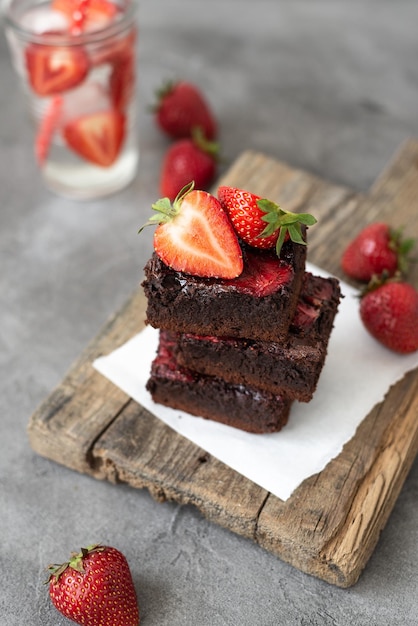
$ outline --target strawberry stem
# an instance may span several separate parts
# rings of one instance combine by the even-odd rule
[[[266,214],[260,218],[268,224],[259,236],[262,238],[267,237],[279,231],[279,235],[276,244],[276,250],[277,256],[280,256],[281,248],[288,234],[290,238],[296,244],[306,245],[303,235],[302,229],[302,225],[309,226],[314,225],[317,221],[315,217],[307,213],[295,213],[281,209],[279,205],[267,199],[264,198],[257,201],[258,208]]]
[[[168,197],[162,198],[152,205],[152,209],[157,213],[150,217],[146,223],[137,231],[139,235],[146,226],[162,224],[170,221],[179,213],[181,204],[188,193],[194,189],[194,182],[193,180],[181,189],[172,203]]]
[[[178,82],[178,80],[166,79],[159,88],[156,89],[155,94],[155,102],[149,106],[149,111],[152,113],[156,113],[159,109],[164,98],[171,93]]]
[[[195,126],[192,130],[192,139],[195,145],[201,150],[212,157],[216,161],[219,157],[219,145],[217,142],[211,141],[206,138],[202,128],[199,126]]]
[[[364,296],[373,291],[386,284],[391,283],[402,282],[402,275],[399,270],[392,275],[385,269],[381,274],[373,274],[369,281],[360,291],[358,295],[359,299],[363,298]]]
[[[71,553],[69,561],[59,564],[52,564],[48,566],[49,576],[45,583],[46,585],[52,581],[56,584],[61,576],[67,568],[71,567],[73,569],[81,573],[85,572],[83,563],[83,559],[89,555],[90,553],[104,550],[104,547],[99,544],[94,544],[85,548],[81,548],[79,553],[75,552]]]
[[[406,274],[409,266],[409,262],[417,260],[409,256],[415,244],[415,239],[411,238],[403,239],[403,228],[396,229],[390,228],[389,231],[389,247],[397,254],[398,270],[401,274]]]

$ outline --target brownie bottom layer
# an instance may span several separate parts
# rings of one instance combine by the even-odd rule
[[[254,388],[249,386],[230,384],[219,378],[202,375],[181,366],[177,362],[172,351],[173,343],[165,332],[161,332],[157,355],[152,364],[151,375],[146,387],[155,402],[176,409],[184,411],[192,415],[216,421],[248,432],[260,434],[279,431],[287,423],[292,402],[290,399]]]

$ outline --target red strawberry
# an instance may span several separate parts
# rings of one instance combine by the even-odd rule
[[[110,92],[110,96],[114,107],[119,110],[124,111],[130,103],[134,93],[135,77],[135,59],[132,51],[131,54],[127,54],[114,62],[109,80]]]
[[[200,189],[206,189],[212,181],[216,172],[216,157],[218,149],[217,144],[205,140],[199,131],[195,131],[193,138],[181,139],[174,143],[167,151],[162,164],[160,183],[160,192],[162,196],[166,196],[172,201],[184,186],[191,180],[195,181],[195,186]]]
[[[61,96],[55,95],[51,100],[39,124],[35,140],[35,153],[38,164],[42,166],[47,158],[50,147],[54,134],[58,128],[61,116],[63,100]]]
[[[264,253],[258,253],[247,250],[246,255],[246,260],[242,274],[236,279],[229,282],[235,285],[238,291],[260,297],[265,297],[275,292],[282,286],[286,285],[292,279],[292,270],[290,266],[279,259],[274,254]]]
[[[89,63],[87,55],[82,47],[70,47],[50,46],[39,44],[29,44],[25,50],[26,64],[28,70],[29,82],[36,94],[43,97],[61,93],[74,87],[81,83],[87,75],[89,68]]]
[[[411,285],[405,282],[379,282],[375,288],[372,282],[362,297],[360,305],[360,316],[365,326],[372,336],[388,348],[399,353],[411,353],[418,350],[418,291]]]
[[[128,564],[123,554],[114,548],[106,546],[95,545],[87,548],[82,548],[80,554],[72,553],[70,561],[61,565],[53,565],[49,566],[50,575],[48,580],[50,597],[54,605],[63,615],[77,623],[87,626],[139,626],[139,612],[135,590]]]
[[[407,268],[407,257],[414,244],[414,239],[402,239],[402,234],[400,230],[395,230],[385,223],[376,222],[365,227],[349,244],[343,253],[341,263],[343,271],[349,276],[357,280],[366,282],[370,281],[373,275],[380,275],[384,271],[388,276],[392,276],[398,271],[405,272]]]
[[[125,124],[125,117],[120,111],[114,110],[106,110],[95,113],[82,116],[75,119],[67,123],[63,129],[63,136],[68,146],[80,156],[85,159],[97,165],[104,167],[108,167],[112,165],[119,155],[124,140]]]
[[[127,32],[122,34],[121,37],[113,39],[104,45],[90,50],[90,62],[92,66],[99,66],[107,63],[111,65],[121,64],[126,62],[130,63],[131,61],[135,64],[135,47],[137,35],[137,31],[135,27],[133,27]]]
[[[205,191],[193,189],[194,185],[190,182],[178,195],[172,204],[168,198],[161,199],[151,206],[158,213],[149,219],[146,225],[159,224],[154,235],[154,249],[163,262],[175,270],[202,277],[234,278],[240,275],[243,269],[243,262],[241,249],[231,223],[216,198]]]
[[[240,238],[252,247],[268,249],[275,247],[279,257],[283,242],[288,238],[297,243],[305,245],[301,225],[312,225],[316,223],[316,219],[311,214],[296,214],[282,210],[278,205],[271,201],[244,190],[225,186],[221,186],[218,190],[218,195],[221,205],[228,214]]]
[[[194,85],[185,81],[181,81],[176,83],[171,82],[165,85],[157,94],[158,100],[157,104],[154,108],[156,121],[161,130],[172,138],[176,138],[191,137],[194,129],[200,127],[203,134],[207,139],[211,140],[215,138],[217,133],[217,125],[211,110],[208,104],[205,100],[200,90]]]

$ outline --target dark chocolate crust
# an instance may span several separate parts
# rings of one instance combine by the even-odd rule
[[[249,432],[259,434],[279,431],[288,421],[291,404],[291,400],[274,394],[242,385],[229,384],[219,378],[202,375],[181,366],[177,363],[172,350],[173,343],[169,335],[161,330],[158,352],[152,364],[151,375],[147,383],[147,388],[155,402],[184,411],[192,415],[216,421]]]
[[[333,278],[323,278],[306,273],[295,317],[290,327],[288,338],[283,343],[255,341],[244,339],[213,337],[205,337],[188,334],[173,335],[174,351],[178,362],[183,366],[206,375],[221,377],[229,383],[249,385],[296,400],[307,402],[311,400],[314,393],[326,358],[328,342],[341,295],[338,281]]]
[[[148,301],[145,321],[153,327],[177,332],[219,336],[230,336],[248,338],[266,341],[281,341],[287,336],[290,323],[294,315],[302,283],[306,259],[306,246],[294,243],[289,240],[283,246],[279,264],[289,273],[289,279],[271,294],[261,296],[250,293],[237,287],[237,281],[194,277],[170,269],[154,253],[145,268],[144,291]]]

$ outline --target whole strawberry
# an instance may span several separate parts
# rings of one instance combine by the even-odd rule
[[[49,566],[50,575],[48,580],[50,597],[54,605],[63,615],[77,623],[86,626],[139,626],[139,612],[136,595],[129,567],[124,555],[113,547],[94,545],[87,548],[82,548],[80,553],[72,553],[69,562],[59,565],[53,565]]]
[[[387,276],[392,276],[397,272],[403,273],[407,270],[408,255],[414,244],[414,239],[403,239],[401,230],[394,230],[387,223],[375,222],[362,229],[355,239],[349,243],[342,256],[341,265],[344,272],[352,278],[360,281],[369,282],[373,275],[379,275],[385,272]]]
[[[160,191],[161,195],[173,200],[184,186],[193,180],[196,188],[206,190],[213,180],[217,169],[217,158],[218,148],[217,144],[208,141],[201,135],[200,131],[195,131],[192,138],[182,139],[172,144],[168,149],[163,160],[160,179]]]
[[[279,256],[284,241],[289,238],[296,243],[306,245],[301,225],[312,225],[316,223],[316,219],[310,214],[298,214],[285,211],[275,203],[245,190],[224,186],[220,186],[217,193],[221,205],[229,216],[239,237],[249,245],[256,248],[267,249],[276,247],[277,256]]]
[[[360,316],[366,328],[374,338],[391,350],[404,354],[415,352],[418,348],[418,292],[410,283],[393,281],[380,283],[375,287],[372,283],[361,298],[360,309]]]
[[[187,81],[180,81],[175,83],[171,82],[167,84],[157,93],[158,101],[154,109],[156,122],[160,129],[173,139],[191,137],[194,130],[199,127],[205,137],[209,140],[215,139],[217,132],[217,125],[213,114],[209,106],[198,87]]]

